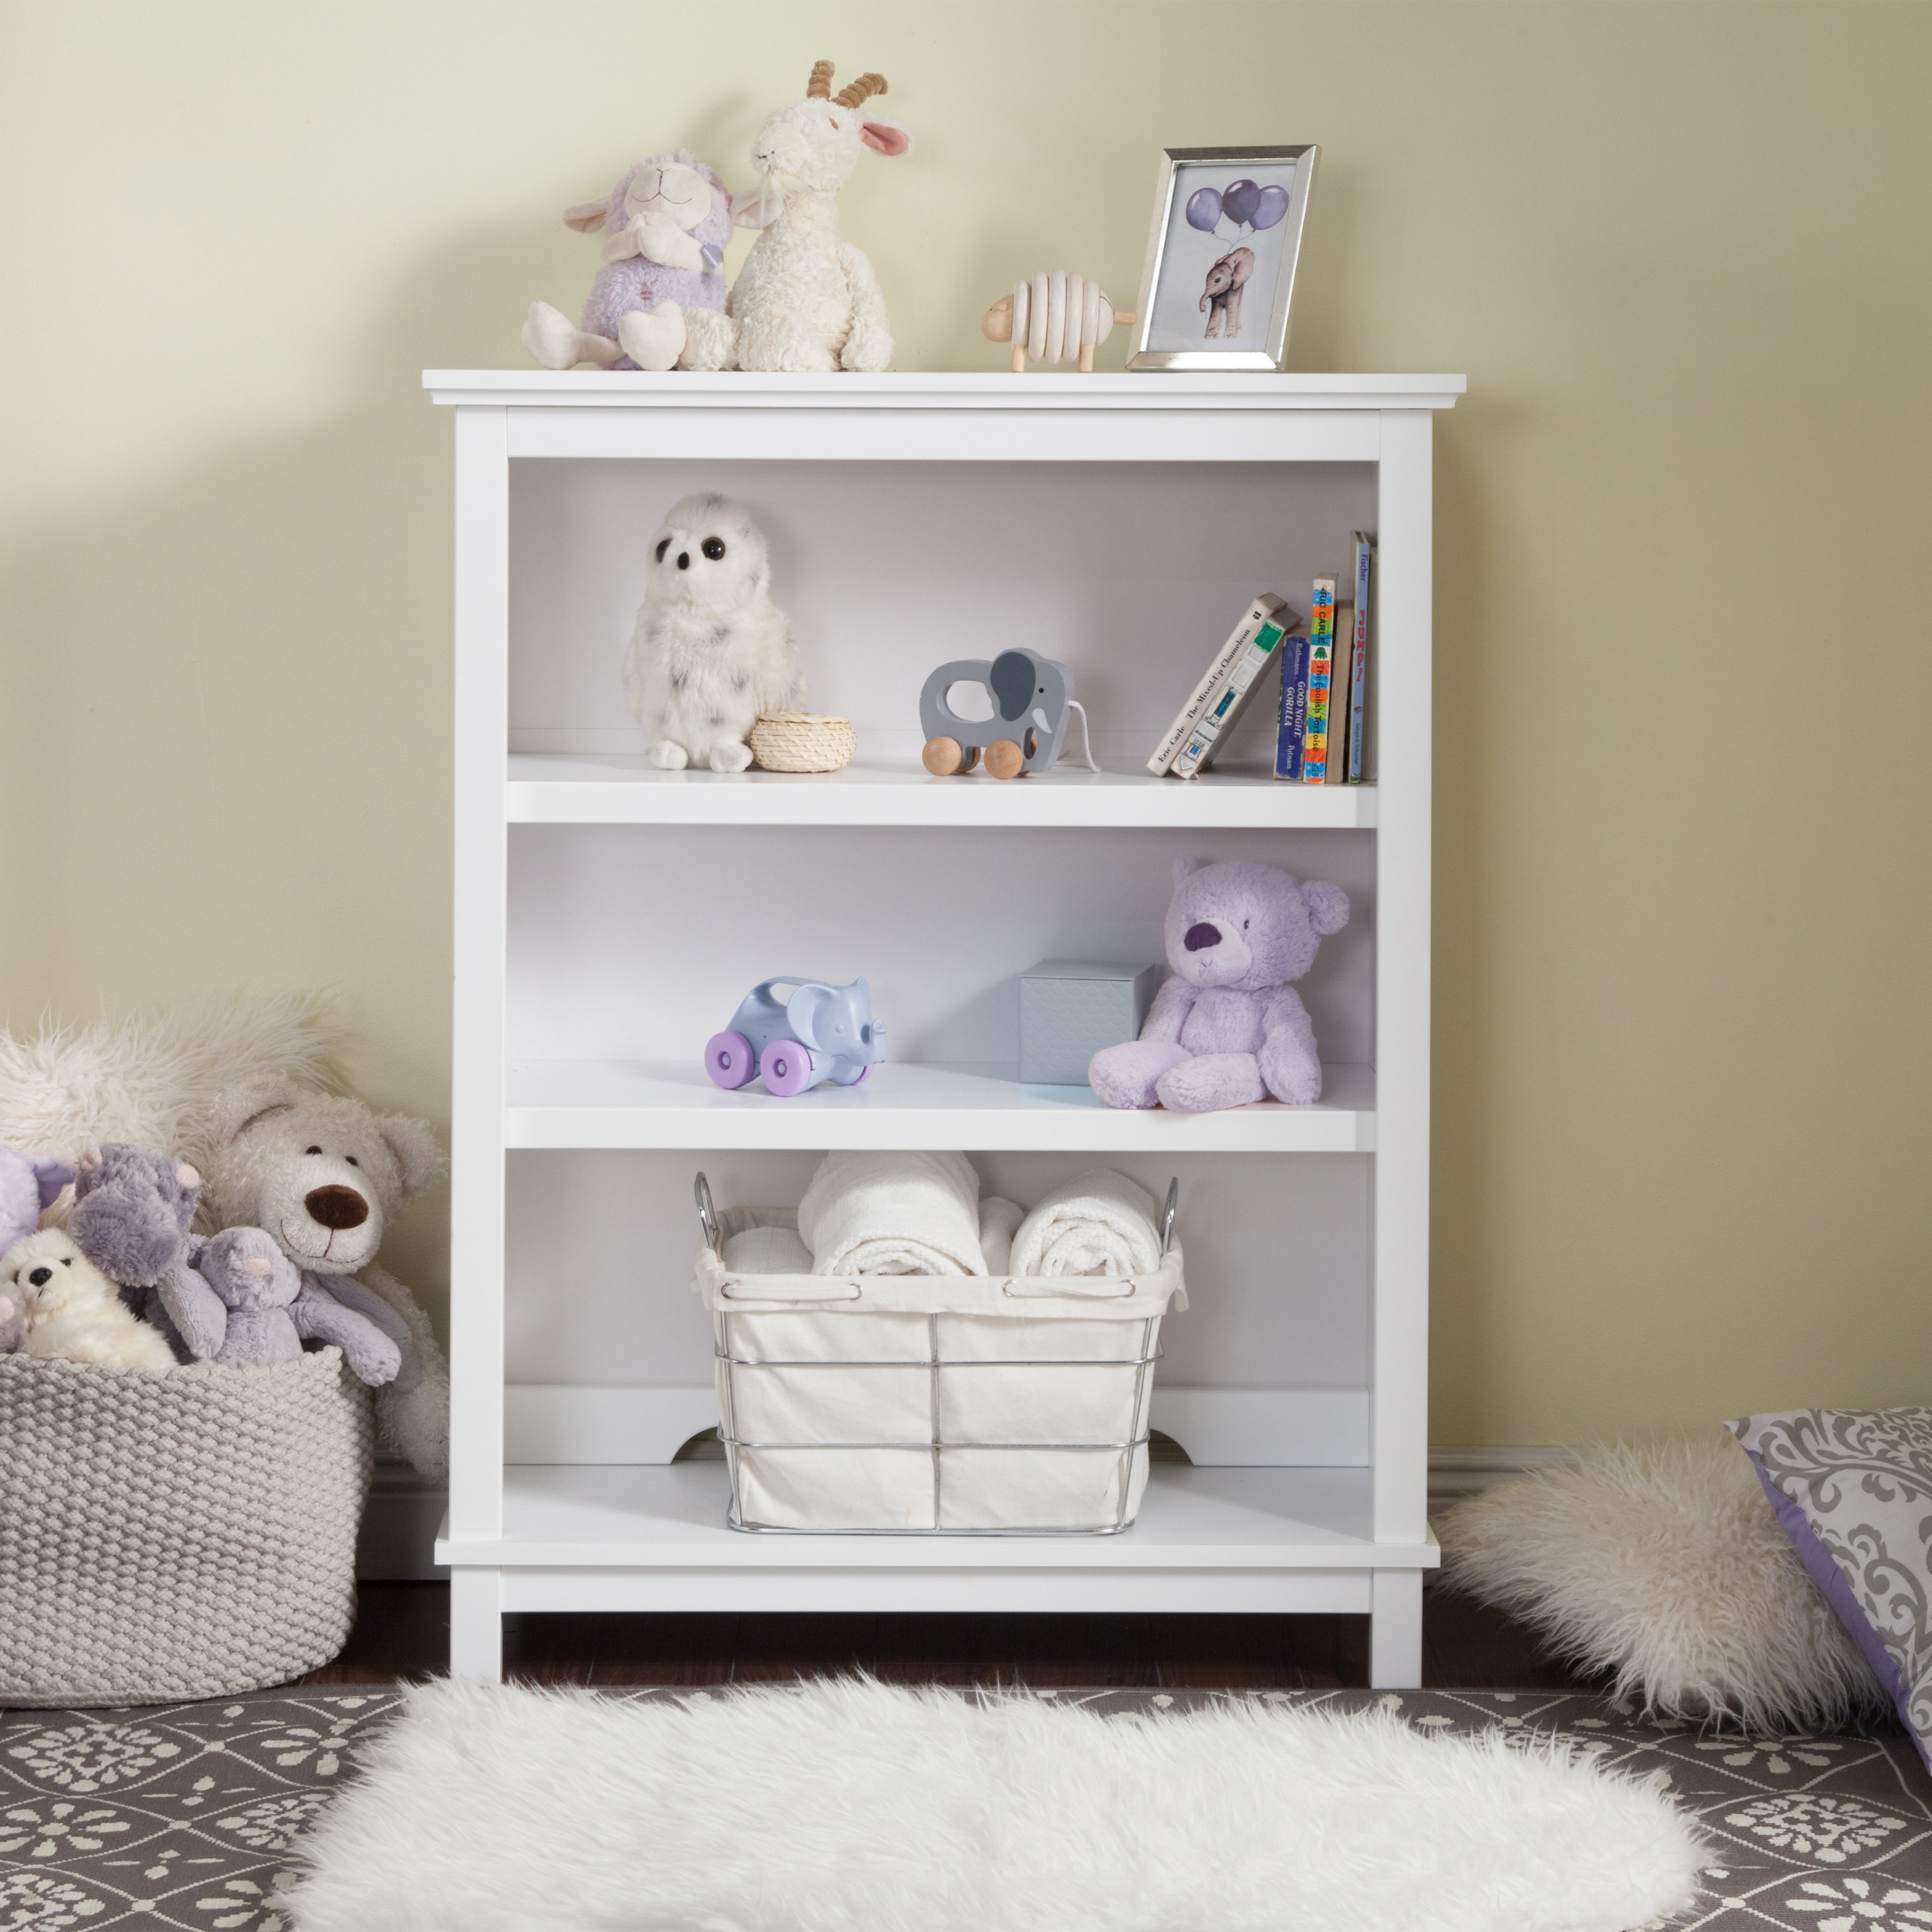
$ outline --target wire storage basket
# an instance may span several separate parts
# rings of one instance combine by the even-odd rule
[[[1135,1521],[1147,1479],[1149,1411],[1162,1317],[1186,1306],[1181,1252],[1169,1240],[1153,1274],[1118,1277],[812,1275],[739,1271],[725,1265],[725,1244],[753,1228],[796,1229],[796,1212],[760,1208],[714,1210],[701,1174],[697,1188],[706,1236],[693,1285],[712,1316],[720,1428],[731,1480],[730,1527],[751,1532],[849,1534],[1096,1535],[1124,1532]]]

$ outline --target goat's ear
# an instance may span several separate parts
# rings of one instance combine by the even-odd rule
[[[866,146],[888,158],[902,158],[910,152],[913,144],[911,134],[902,124],[892,120],[867,117],[862,122],[862,140]]]
[[[567,226],[580,232],[590,232],[604,225],[608,207],[608,200],[599,200],[573,205],[565,211],[563,219]]]

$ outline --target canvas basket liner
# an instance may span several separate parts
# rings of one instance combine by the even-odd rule
[[[356,1542],[374,1464],[369,1396],[332,1346],[292,1361],[249,1368],[199,1364],[164,1374],[10,1354],[0,1358],[0,1706],[124,1704],[221,1696],[284,1683],[328,1661],[339,1652],[354,1621]]]
[[[751,1529],[914,1534],[1100,1534],[1126,1528],[1134,1520],[1146,1483],[1148,1419],[1162,1317],[1187,1306],[1180,1250],[1174,1245],[1150,1275],[1105,1278],[743,1274],[729,1272],[710,1246],[700,1250],[693,1286],[713,1318],[721,1430],[732,1474],[732,1526]],[[754,1208],[720,1211],[721,1239],[756,1226],[796,1227],[795,1211]]]

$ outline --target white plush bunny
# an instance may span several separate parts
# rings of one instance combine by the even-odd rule
[[[48,1228],[20,1240],[0,1260],[0,1292],[25,1304],[21,1353],[111,1366],[166,1371],[176,1366],[174,1352],[159,1330],[138,1318],[123,1304],[118,1288],[90,1262],[64,1231]]]
[[[787,618],[768,596],[770,573],[766,541],[741,505],[708,492],[688,496],[674,506],[652,538],[646,596],[625,659],[625,686],[634,711],[652,740],[651,757],[663,769],[681,769],[694,764],[722,772],[742,772],[752,761],[746,735],[760,715],[796,707],[802,694]]]

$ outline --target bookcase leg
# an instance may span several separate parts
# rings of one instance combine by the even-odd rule
[[[494,1684],[501,1682],[502,1651],[501,1572],[496,1569],[454,1568],[451,1571],[450,1676],[455,1678]]]
[[[1371,1687],[1378,1689],[1419,1689],[1422,1682],[1422,1574],[1418,1570],[1378,1570],[1373,1573],[1370,1669]]]

